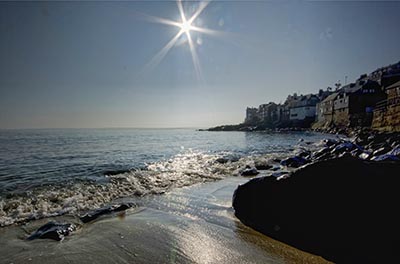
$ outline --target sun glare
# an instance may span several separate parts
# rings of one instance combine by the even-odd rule
[[[199,60],[196,49],[196,45],[200,45],[198,41],[194,42],[190,33],[191,31],[195,31],[200,33],[212,35],[220,35],[222,32],[219,31],[192,25],[197,18],[207,6],[211,1],[205,1],[199,2],[197,10],[189,17],[187,18],[184,10],[183,5],[181,0],[177,0],[177,5],[182,22],[179,22],[163,18],[146,15],[146,18],[151,22],[159,23],[167,25],[174,26],[180,28],[180,29],[172,39],[155,55],[145,67],[145,69],[149,69],[154,67],[159,64],[166,55],[171,48],[174,47],[179,38],[184,34],[187,36],[187,42],[189,46],[192,58],[195,71],[198,78],[200,81],[202,78],[202,73]]]
[[[182,31],[187,34],[189,33],[192,27],[190,23],[187,21],[183,21],[180,26]]]

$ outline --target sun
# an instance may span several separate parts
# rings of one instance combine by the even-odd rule
[[[189,34],[191,29],[192,29],[191,23],[188,21],[183,21],[180,26],[182,31],[183,31],[183,33]]]
[[[145,15],[148,21],[177,27],[179,30],[173,38],[157,53],[153,57],[145,66],[145,70],[154,68],[157,64],[158,65],[172,47],[174,47],[179,38],[184,34],[186,35],[186,39],[189,46],[195,72],[198,80],[202,80],[202,72],[198,55],[196,49],[196,45],[201,45],[202,41],[201,40],[196,42],[192,39],[191,32],[194,31],[200,33],[212,35],[217,36],[223,35],[225,33],[220,31],[201,27],[194,25],[195,21],[202,12],[208,5],[211,1],[203,1],[199,2],[198,6],[194,13],[187,17],[184,11],[182,0],[177,0],[177,5],[181,18],[180,22],[158,17],[147,15]]]

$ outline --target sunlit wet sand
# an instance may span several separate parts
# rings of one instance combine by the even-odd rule
[[[104,217],[93,223],[82,225],[78,231],[61,242],[50,240],[41,240],[29,241],[25,240],[28,234],[36,228],[50,220],[44,219],[26,224],[18,227],[13,226],[0,229],[0,249],[1,263],[329,263],[321,258],[295,249],[282,243],[273,240],[243,225],[235,218],[231,203],[232,194],[237,185],[249,180],[241,177],[231,177],[220,181],[195,185],[190,187],[180,188],[163,195],[150,196],[138,199],[139,207],[126,212],[126,215]],[[73,221],[78,221],[71,217],[65,216],[53,219]]]

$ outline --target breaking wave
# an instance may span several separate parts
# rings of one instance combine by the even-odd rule
[[[240,156],[236,153],[228,152],[213,153],[188,150],[169,159],[147,164],[144,168],[128,171],[109,171],[104,174],[104,181],[77,181],[61,185],[53,185],[38,187],[28,191],[0,196],[0,226],[22,223],[31,220],[68,214],[73,215],[78,215],[90,210],[99,208],[120,198],[131,198],[143,196],[149,194],[162,194],[170,189],[192,185],[198,183],[218,180],[228,176],[237,176],[247,166],[254,166],[266,164],[274,164],[275,168],[280,166],[275,159],[281,159],[302,151],[306,149],[310,150],[319,148],[320,143],[300,142],[292,149],[264,154],[244,155]],[[278,175],[283,171],[278,171],[269,175]]]
[[[4,226],[36,219],[67,214],[79,214],[86,211],[98,208],[119,198],[137,196],[142,196],[148,194],[161,194],[172,188],[182,187],[198,183],[217,180],[225,177],[238,175],[241,169],[248,165],[254,164],[254,160],[250,157],[238,157],[230,153],[211,154],[199,152],[188,151],[177,155],[170,159],[158,162],[147,164],[146,168],[124,172],[105,175],[106,183],[92,182],[76,182],[59,186],[47,186],[16,194],[9,194],[4,197],[0,198],[0,226]]]

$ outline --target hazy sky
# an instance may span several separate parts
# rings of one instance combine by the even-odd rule
[[[151,60],[179,31],[178,27],[153,22],[143,14],[181,21],[176,2],[144,1],[124,2],[0,2],[0,128],[97,127],[206,127],[220,124],[237,123],[243,120],[246,106],[254,106],[271,101],[282,102],[290,92],[309,93],[330,86],[347,75],[349,83],[361,74],[400,60],[400,2],[335,2],[331,1],[313,2],[291,1],[278,2],[216,1],[209,4],[192,24],[226,33],[217,35],[190,32],[202,71],[202,81],[196,74],[189,46],[184,34],[156,67],[146,67]],[[197,9],[199,2],[184,2],[183,7],[188,18]]]

